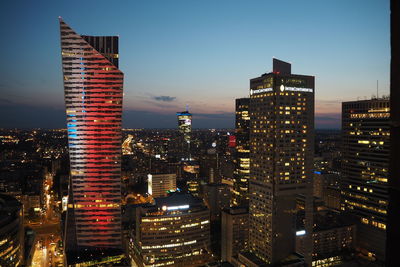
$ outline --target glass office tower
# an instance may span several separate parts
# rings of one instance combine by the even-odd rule
[[[66,236],[67,246],[73,244],[77,247],[94,248],[121,248],[121,242],[121,137],[121,127],[123,88],[123,74],[118,68],[118,36],[82,36],[75,33],[60,17],[61,49],[68,136],[68,141],[70,160],[70,191],[67,218],[67,227]]]
[[[357,235],[358,245],[374,255],[379,259],[384,259],[385,253],[387,209],[388,209],[388,180],[390,137],[390,107],[388,98],[376,99],[346,102],[342,103],[342,178],[342,183],[341,187],[342,197],[342,209],[349,212],[357,217],[360,223],[357,228]]]
[[[249,108],[250,98],[240,98],[236,100],[235,124],[236,138],[236,148],[234,161],[235,165],[233,180],[233,185],[232,204],[235,206],[248,206],[248,198],[249,200],[248,191],[248,183],[250,172],[250,146],[249,142],[250,132],[250,119]]]

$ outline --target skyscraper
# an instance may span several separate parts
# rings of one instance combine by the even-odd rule
[[[380,259],[384,259],[386,236],[386,226],[388,203],[388,180],[390,137],[390,112],[389,99],[373,99],[371,100],[366,100],[346,102],[342,103],[342,183],[341,187],[342,197],[342,209],[354,214],[359,220],[359,225],[357,230],[358,245],[374,254]]]
[[[192,114],[190,114],[187,108],[186,111],[181,112],[177,112],[178,124],[178,129],[180,133],[180,140],[182,152],[183,153],[182,155],[186,158],[190,158],[190,144],[191,140],[192,122]]]
[[[67,229],[66,233],[67,249],[69,245],[81,248],[121,248],[121,181],[121,128],[123,85],[123,74],[118,68],[118,36],[82,36],[75,33],[60,17],[61,45],[62,63],[68,135],[68,141],[70,160],[70,191],[67,218]]]
[[[250,173],[250,146],[249,142],[250,132],[250,125],[249,106],[250,98],[241,98],[236,100],[236,118],[235,122],[236,134],[236,148],[234,161],[235,165],[233,180],[233,186],[232,203],[234,206],[243,205],[248,205],[248,181]]]
[[[312,178],[314,138],[314,77],[310,76],[291,74],[291,64],[273,58],[273,72],[264,74],[259,77],[250,80],[250,142],[249,219],[249,248],[250,252],[265,262],[274,263],[279,263],[295,251],[295,243],[296,229],[295,225],[296,207],[296,197],[303,197],[305,201],[305,233],[307,237],[307,252],[305,256],[307,262],[311,264],[312,203]]]

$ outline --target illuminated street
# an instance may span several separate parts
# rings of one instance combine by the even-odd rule
[[[40,224],[28,224],[36,233],[36,239],[34,253],[32,262],[32,266],[40,266],[45,267],[62,266],[63,258],[58,247],[59,241],[61,240],[60,229],[60,224],[58,212],[55,211],[57,204],[54,200],[54,197],[51,190],[53,181],[52,175],[48,174],[44,182],[44,195],[45,203],[44,212],[42,215]]]

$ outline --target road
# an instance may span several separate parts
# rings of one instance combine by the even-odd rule
[[[44,212],[41,218],[41,222],[38,224],[28,224],[27,226],[31,227],[35,231],[36,235],[35,248],[32,263],[32,267],[53,267],[62,266],[63,262],[63,256],[58,246],[58,244],[61,239],[60,230],[60,216],[58,211],[57,204],[51,190],[53,181],[52,175],[48,174],[44,181],[44,195],[45,203]]]

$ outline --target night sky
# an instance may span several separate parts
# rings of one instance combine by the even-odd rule
[[[122,1],[16,1],[2,0],[0,4],[1,63],[0,68],[0,128],[60,128],[66,125],[62,77],[58,15],[78,33],[88,35],[120,35],[120,69],[125,73],[123,127],[134,128],[173,128],[177,126],[175,112],[184,110],[187,103],[194,116],[192,125],[196,128],[234,128],[234,98],[249,96],[249,80],[271,70],[273,57],[292,63],[292,73],[316,76],[316,128],[340,128],[340,102],[367,98],[376,93],[376,84],[379,79],[379,95],[388,94],[390,57],[389,0],[281,1],[235,1],[231,0],[209,1]]]

